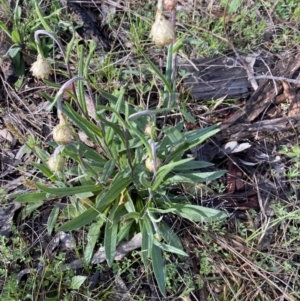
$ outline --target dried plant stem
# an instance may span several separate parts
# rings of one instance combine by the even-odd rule
[[[172,56],[172,73],[171,77],[172,87],[175,89],[174,85],[176,80],[177,62],[177,53],[173,53]],[[172,23],[175,34],[175,40],[176,38],[176,10],[175,8],[172,12]],[[172,103],[175,99],[175,95],[173,92],[172,95],[171,101]],[[173,44],[176,42],[174,39]]]
[[[176,86],[175,84],[176,80],[177,68],[177,53],[173,53],[172,56],[172,64],[171,83],[172,91],[169,95],[168,99],[167,108],[170,108],[171,104],[175,101],[175,90]],[[171,14],[172,20],[171,20],[174,31],[174,35],[173,46],[176,41],[176,6],[171,12]],[[164,116],[163,125],[167,124],[166,123],[167,117],[167,111]],[[160,132],[159,136],[158,134],[158,138],[159,140],[162,136],[162,133],[164,132]],[[159,0],[157,1],[162,3],[162,1]]]
[[[157,9],[160,11],[162,11],[163,4],[163,0],[158,0],[157,3]]]
[[[57,107],[59,112],[58,116],[59,115],[62,113],[63,113],[62,104],[62,97],[64,92],[67,88],[69,86],[75,82],[78,81],[82,81],[86,80],[82,77],[75,77],[73,78],[72,78],[62,85],[62,86],[59,90],[54,101],[50,107],[51,109],[57,102]]]
[[[66,60],[66,56],[62,45],[59,39],[52,33],[48,31],[44,30],[37,30],[34,35],[35,41],[39,46],[40,44],[40,42],[39,35],[43,34],[48,36],[52,38],[57,44],[60,50],[66,64],[66,66],[68,73],[69,77],[72,78],[72,75],[69,64],[68,63]],[[39,47],[38,48],[39,50]]]

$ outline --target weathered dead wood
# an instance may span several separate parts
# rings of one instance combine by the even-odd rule
[[[205,58],[196,60],[192,60],[192,63],[180,64],[180,69],[190,73],[190,75],[184,79],[185,87],[190,90],[190,92],[195,100],[207,100],[216,99],[225,96],[228,98],[245,96],[250,95],[253,91],[245,69],[234,57],[229,57],[225,56],[220,58]],[[263,58],[264,63],[258,56],[252,69],[256,75],[268,72],[266,64],[268,64],[271,69],[274,64],[273,58]]]
[[[222,123],[222,129],[225,129],[235,124],[242,123],[248,123],[252,121],[256,118],[272,103],[276,96],[283,92],[283,86],[281,82],[275,82],[271,80],[265,80],[258,88],[253,94],[247,102],[244,109],[239,110],[228,119]],[[300,67],[300,52],[295,56],[291,55],[279,61],[276,66],[272,71],[272,75],[277,76],[283,76],[287,78],[292,78],[297,71]]]

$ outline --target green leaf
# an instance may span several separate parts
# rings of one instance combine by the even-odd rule
[[[70,32],[72,32],[72,37],[70,41],[69,39],[66,47],[66,59],[65,63],[67,64],[69,61],[71,54],[72,52],[73,54],[74,45],[76,38],[76,32],[74,29]]]
[[[115,160],[111,159],[113,160],[108,160],[105,164],[103,168],[103,171],[99,182],[106,183],[108,179],[109,179],[113,172],[116,166],[116,164]]]
[[[54,227],[57,220],[57,219],[59,212],[59,207],[54,207],[51,212],[48,218],[47,225],[47,229],[48,235],[51,235],[52,232]]]
[[[181,183],[188,182],[188,183],[192,182],[197,183],[211,181],[217,179],[221,176],[225,174],[227,172],[224,170],[219,170],[221,171],[207,172],[193,172],[179,173],[175,175],[168,178],[165,183]]]
[[[111,107],[104,106],[100,105],[98,105],[97,108],[101,110],[99,111],[98,109],[97,114],[101,115],[103,112],[104,111],[108,111],[113,113],[116,119],[120,124],[122,126],[126,128],[128,127],[128,126],[127,122],[124,121],[120,114],[115,108]]]
[[[141,257],[145,267],[149,266],[148,265],[147,259],[151,256],[152,252],[153,242],[154,237],[154,233],[152,225],[150,219],[146,216],[145,215],[141,221],[140,219],[140,226],[142,235],[141,252]]]
[[[181,165],[177,166],[173,169],[174,173],[176,171],[182,171],[189,170],[187,171],[198,169],[209,167],[214,165],[213,164],[209,162],[202,161],[198,161],[192,160],[194,161],[187,162]]]
[[[115,111],[119,113],[120,111],[121,103],[125,102],[124,101],[123,98],[124,97],[125,89],[123,86],[120,92],[116,105],[111,105]],[[113,138],[114,134],[114,130],[112,127],[108,127],[105,137],[107,144],[111,144],[110,143]],[[118,120],[119,116],[120,118],[119,114],[113,113],[110,119],[110,121],[111,123],[116,124]],[[123,134],[122,136],[124,136]]]
[[[172,208],[177,209],[174,213],[182,217],[195,222],[204,222],[219,221],[229,216],[224,212],[219,210],[191,204],[181,204],[171,203],[167,204]]]
[[[77,88],[78,94],[77,92],[78,100],[78,101],[83,113],[86,115],[87,113],[87,108],[85,99],[85,95],[83,85],[83,81],[79,81],[77,84]],[[79,76],[83,76],[84,70],[83,72],[84,66],[84,62],[86,59],[85,55],[84,54],[84,49],[82,44],[77,46],[77,51],[79,58],[79,62],[77,63],[78,75]]]
[[[220,131],[220,127],[219,124],[216,124],[209,127],[196,130],[194,130],[183,133],[183,135],[187,140],[190,145],[190,148],[194,147],[200,144],[206,140],[210,137],[214,135]]]
[[[79,146],[79,150],[83,155],[84,153],[84,158],[93,160],[98,163],[96,164],[103,167],[104,165],[107,161],[107,159],[105,158],[100,154],[93,149],[92,149],[86,145],[82,143],[80,143]],[[65,147],[64,150],[67,148],[67,149],[71,146],[69,145]]]
[[[169,252],[182,256],[184,256],[188,257],[188,254],[182,250],[178,248],[172,246],[158,241],[159,240],[154,239],[154,244],[163,250]]]
[[[78,127],[95,143],[97,143],[97,140],[95,139],[95,135],[99,137],[99,138],[103,138],[102,132],[100,128],[94,124],[89,121],[85,118],[81,116],[76,112],[68,105],[68,106],[63,107],[67,109],[64,110],[64,112],[76,125]]]
[[[118,99],[117,97],[109,93],[104,90],[100,89],[99,91],[103,97],[105,97],[108,101],[112,103],[116,103]]]
[[[193,158],[187,158],[176,162],[171,162],[159,168],[157,175],[154,182],[152,186],[152,190],[155,191],[157,190],[159,186],[164,180],[167,175],[177,166],[181,165],[185,163],[193,160]]]
[[[36,193],[28,193],[18,197],[15,200],[15,202],[24,203],[36,203],[36,202],[40,203],[40,201],[43,201],[47,199],[47,193],[43,192],[40,192]]]
[[[82,227],[93,221],[97,216],[101,214],[101,212],[96,209],[97,208],[92,207],[90,208],[78,216],[70,221],[66,223],[57,230],[60,231],[70,231],[81,228]]]
[[[115,178],[112,182],[107,192],[103,194],[98,195],[96,200],[97,206],[89,209],[77,217],[63,225],[63,226],[58,229],[61,231],[69,231],[80,228],[93,221],[106,207],[118,197],[121,193],[131,182],[131,178],[126,178],[120,179],[117,174]],[[74,188],[80,188],[79,186]],[[87,186],[81,186],[84,187],[89,187]]]
[[[146,60],[153,70],[155,74],[159,77],[164,84],[164,85],[167,89],[169,93],[172,93],[172,87],[170,83],[167,79],[162,73],[160,70],[149,58],[142,50],[140,50],[142,54]]]
[[[12,36],[11,36],[10,32],[6,26],[1,20],[0,23],[0,29],[1,29],[6,33],[8,37],[12,40]]]
[[[38,208],[43,205],[43,202],[33,202],[35,203],[30,203],[24,208],[23,209],[21,215],[21,220],[23,220],[27,217],[34,211]]]
[[[129,219],[138,219],[142,216],[139,215],[141,214],[137,212],[130,212],[122,216],[122,219],[126,220]]]
[[[169,83],[171,83],[172,75],[172,68],[173,52],[173,43],[171,43],[168,48],[167,58],[166,67],[166,78]]]
[[[102,114],[99,114],[99,110],[97,113],[98,120],[99,118],[107,127],[112,129],[114,133],[114,134],[118,135],[121,140],[123,142],[124,148],[125,146],[125,138],[124,133],[120,128],[120,126],[116,123],[111,122],[107,120],[105,116],[102,116]]]
[[[8,51],[9,54],[11,58],[17,57],[15,56],[23,49],[20,47],[11,47]]]
[[[40,164],[33,162],[32,161],[32,165],[44,174],[47,178],[53,180],[51,181],[56,181],[58,180],[55,174],[51,171],[50,170],[46,165],[47,164]]]
[[[170,139],[173,144],[182,143],[180,142],[184,141],[184,136],[182,132],[182,125],[180,124],[174,127],[167,127],[164,131],[165,134],[168,139]]]
[[[13,43],[17,44],[21,44],[21,38],[19,32],[15,30],[13,30],[11,35]]]
[[[93,252],[98,239],[100,234],[100,230],[103,224],[103,220],[101,219],[99,219],[99,220],[91,225],[88,232],[87,240],[87,244],[84,250],[84,255],[85,263],[88,265],[90,263],[93,256]]]
[[[178,53],[179,50],[183,47],[184,43],[184,41],[186,37],[187,36],[183,35],[178,39],[176,41],[174,45],[173,43],[173,47],[172,52],[173,54]]]
[[[134,222],[133,220],[129,220],[123,223],[122,224],[119,230],[117,237],[117,244],[119,244],[125,237],[128,241],[129,237],[127,237],[130,232],[130,228],[131,229]]]
[[[130,130],[133,136],[135,135],[136,136],[140,139],[146,148],[149,155],[152,154],[151,146],[150,145],[144,133],[141,133],[139,129],[135,128],[135,125],[133,123],[129,123]]]
[[[152,250],[152,265],[157,284],[158,284],[159,289],[163,296],[166,296],[166,290],[165,292],[166,282],[166,277],[163,259],[162,252],[161,248],[157,246],[154,243]]]
[[[102,190],[102,187],[98,185],[87,185],[74,187],[70,187],[56,188],[47,186],[37,183],[36,182],[36,186],[41,190],[48,193],[58,196],[65,196],[74,195],[78,193],[93,192],[98,192]]]
[[[93,56],[97,46],[97,44],[95,40],[89,40],[89,51],[88,55],[85,59],[84,72],[84,78],[88,79],[89,78],[90,62]]]
[[[160,234],[162,235],[167,244],[176,248],[183,251],[183,247],[180,238],[174,232],[166,223],[162,222],[161,222],[157,224],[159,225],[158,226]]]
[[[46,21],[43,16],[39,8],[39,4],[38,4],[37,0],[33,0],[35,8],[35,10],[36,14],[44,28],[46,30],[51,32],[52,31],[51,28]]]
[[[97,205],[97,208],[109,205],[112,202],[118,197],[121,193],[132,181],[130,178],[126,178],[120,179],[117,178],[118,174],[114,179],[110,185],[106,194],[98,196],[96,201]]]
[[[78,290],[87,278],[87,276],[74,276],[73,278],[72,276],[72,281],[70,287],[70,289],[77,290]]]
[[[105,231],[104,244],[106,259],[109,266],[111,267],[115,256],[117,243],[117,239],[118,223],[113,223],[110,219],[111,215],[106,222]]]

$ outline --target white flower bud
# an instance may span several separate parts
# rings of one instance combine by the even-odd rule
[[[44,58],[39,54],[38,53],[37,59],[32,65],[30,70],[34,76],[38,79],[48,79],[50,74],[51,74],[51,69],[49,64],[45,58]]]
[[[52,132],[54,141],[55,141],[59,144],[68,144],[72,142],[74,138],[74,132],[72,127],[70,123],[68,122],[67,121],[63,115],[60,115],[60,120],[59,124],[54,127]]]
[[[153,173],[154,171],[154,161],[149,158],[151,157],[148,157],[145,162],[145,165],[148,170]],[[158,158],[156,158],[156,169],[158,169],[162,164],[161,160]]]
[[[144,131],[145,135],[149,136],[153,135],[155,136],[157,132],[157,131],[154,125],[151,122],[147,123],[147,124]]]
[[[47,163],[49,168],[52,172],[56,172],[61,171],[63,170],[66,162],[65,158],[64,158],[60,155],[56,155],[56,157],[53,153],[49,158],[49,159]]]
[[[154,43],[158,46],[166,46],[173,42],[174,39],[175,41],[175,32],[172,23],[165,18],[162,14],[161,12],[157,12],[156,16],[155,21],[152,26],[151,33],[152,39]]]

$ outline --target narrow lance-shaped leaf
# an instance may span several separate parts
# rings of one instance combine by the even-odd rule
[[[183,159],[179,161],[175,162],[171,162],[166,165],[159,168],[157,175],[152,187],[152,190],[155,191],[164,180],[168,173],[172,171],[175,167],[190,161],[194,159],[192,158],[186,158],[188,159]]]
[[[188,254],[187,253],[180,249],[175,247],[158,241],[159,240],[154,239],[154,244],[163,250],[169,252],[182,256],[186,256],[187,258]]]
[[[118,224],[111,221],[110,222],[110,218],[108,218],[107,222],[106,220],[105,232],[104,243],[106,259],[109,266],[112,266],[113,261],[115,256],[117,240],[117,236]]]
[[[85,263],[88,264],[89,264],[93,256],[94,249],[97,241],[100,234],[100,230],[102,226],[104,221],[101,219],[99,219],[99,220],[91,225],[88,232],[88,236],[87,239],[88,241],[84,251],[84,255]]]
[[[47,198],[47,193],[45,192],[39,192],[35,193],[31,193],[25,194],[16,198],[15,201],[15,202],[24,203],[34,203],[46,200]]]
[[[101,191],[102,187],[98,185],[88,185],[72,187],[67,187],[59,188],[46,186],[38,183],[36,183],[36,186],[41,190],[48,193],[58,196],[63,196],[74,195],[79,193],[92,192],[97,192]]]
[[[47,229],[48,235],[51,235],[52,232],[54,227],[57,220],[57,219],[59,212],[59,207],[54,207],[50,214],[48,218],[47,225]]]
[[[165,291],[166,283],[166,277],[164,264],[163,259],[162,252],[161,248],[154,244],[152,248],[152,265],[157,284],[158,284],[159,289],[163,296],[166,296],[166,289]]]
[[[141,51],[144,57],[153,70],[155,74],[159,77],[164,84],[167,89],[169,93],[172,93],[172,87],[170,83],[166,77],[167,76],[164,76],[157,66],[152,62],[146,54]]]
[[[116,164],[115,160],[108,160],[105,164],[103,168],[103,169],[100,181],[103,183],[107,183],[106,182],[112,174],[116,166]]]
[[[219,210],[191,204],[179,204],[173,203],[171,204],[167,204],[171,207],[177,209],[174,213],[184,218],[197,222],[201,222],[206,221],[206,222],[215,221],[219,221],[229,216],[224,212]]]

